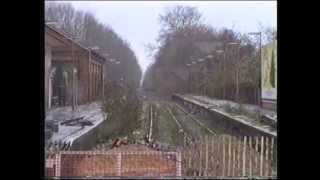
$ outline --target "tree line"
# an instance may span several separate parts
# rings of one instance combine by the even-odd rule
[[[204,18],[197,8],[188,6],[180,6],[168,7],[164,13],[159,15],[159,23],[161,27],[156,44],[149,44],[148,47],[154,56],[154,62],[147,71],[143,86],[145,89],[154,91],[161,96],[169,96],[173,93],[189,93],[206,95],[211,97],[224,99],[235,100],[247,103],[258,103],[258,96],[260,81],[260,57],[259,38],[253,38],[247,34],[243,34],[232,29],[223,28],[217,29],[206,23]],[[268,27],[259,26],[262,33],[262,43],[267,44],[276,38],[276,30]]]

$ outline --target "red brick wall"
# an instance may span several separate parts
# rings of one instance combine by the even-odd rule
[[[176,153],[156,152],[150,152],[121,152],[121,157],[119,156],[119,152],[105,153],[96,153],[92,152],[84,153],[75,153],[69,152],[66,154],[61,153],[61,171],[61,177],[89,177],[124,176],[144,176],[142,177],[151,176],[155,177],[164,176],[177,176],[177,158]],[[47,169],[46,175],[49,176],[53,174],[52,169]],[[121,167],[120,169],[117,167]]]
[[[55,167],[56,167],[55,163],[55,159],[52,157],[51,157],[46,160],[45,169],[45,175],[46,177],[50,177],[55,176]]]
[[[116,176],[116,156],[112,155],[96,155],[74,154],[62,154],[61,157],[61,177],[84,177],[91,176],[89,177],[110,176]]]
[[[137,155],[131,154],[133,155],[122,155],[122,169],[121,174],[124,176],[175,176],[176,174],[176,165],[175,161],[171,160],[164,155],[155,155],[149,154]]]

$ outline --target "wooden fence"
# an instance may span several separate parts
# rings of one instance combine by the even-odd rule
[[[275,139],[263,136],[259,137],[242,137],[226,136],[221,136],[203,137],[183,148],[182,155],[182,176],[194,176],[217,177],[274,177],[274,171],[276,168],[276,154]]]
[[[239,177],[248,177],[271,178],[276,177],[276,139],[264,136],[256,137],[252,137],[218,136],[210,136],[202,137],[198,140],[185,144],[183,150],[179,152],[149,151],[126,151],[122,152],[102,151],[62,151],[49,154],[46,158],[46,177],[113,177],[117,176],[134,177],[200,177],[230,177],[234,178]]]

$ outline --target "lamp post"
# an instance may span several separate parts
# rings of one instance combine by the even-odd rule
[[[188,68],[188,90],[191,95],[191,86],[192,88],[191,83],[191,68],[192,64],[188,64],[190,63],[186,64],[186,65]]]
[[[259,37],[259,54],[260,58],[259,73],[259,80],[258,91],[257,95],[258,93],[258,99],[257,97],[258,103],[258,105],[261,106],[262,99],[261,94],[262,87],[261,78],[262,68],[261,70],[262,60],[262,33],[260,32],[251,32],[247,34],[252,35],[260,36]]]
[[[209,59],[212,59],[213,57],[213,55],[209,54],[203,58],[197,58],[199,59],[191,58],[192,62],[185,65],[187,66],[189,70],[187,71],[189,71],[188,75],[189,85],[188,87],[189,87],[188,90],[189,88],[189,93],[191,93],[191,88],[192,86],[190,85],[191,83],[191,67],[200,63],[204,62]],[[207,82],[209,81],[206,78]],[[204,90],[203,93],[205,94]]]
[[[203,87],[203,94],[205,95],[209,95],[208,92],[208,88],[209,76],[208,78],[209,74],[207,66],[204,66],[205,70],[204,71],[206,75],[204,76],[205,80],[205,83]],[[205,58],[199,58],[198,61],[200,63],[204,62],[208,60],[213,59],[213,55],[212,54],[208,54]]]

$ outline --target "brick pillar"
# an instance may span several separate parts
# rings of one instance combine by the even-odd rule
[[[61,166],[60,168],[61,164],[61,154],[59,153],[58,152],[55,156],[55,172],[54,176],[56,177],[60,177],[61,175]]]
[[[176,155],[176,160],[177,158],[176,165],[176,175],[177,177],[181,177],[181,152],[177,152]]]
[[[118,153],[117,156],[117,162],[116,166],[117,176],[121,176],[121,153]]]

